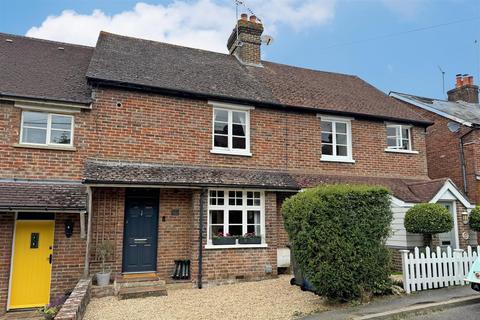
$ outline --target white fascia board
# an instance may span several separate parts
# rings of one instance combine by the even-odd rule
[[[432,203],[437,203],[437,202],[442,200],[442,196],[448,191],[450,191],[457,199],[459,201],[468,209],[472,209],[476,206],[475,205],[471,203],[464,197],[462,193],[458,191],[457,187],[449,180],[447,180],[444,185],[437,193],[429,202]]]

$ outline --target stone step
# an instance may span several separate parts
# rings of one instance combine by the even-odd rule
[[[146,297],[159,296],[167,296],[167,291],[164,285],[158,285],[154,286],[131,287],[124,287],[120,288],[117,298],[122,300],[125,299],[142,298]]]

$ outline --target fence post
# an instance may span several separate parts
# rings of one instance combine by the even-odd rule
[[[404,289],[407,294],[411,293],[410,286],[410,284],[408,280],[409,279],[408,270],[408,258],[409,250],[399,250],[402,256],[402,269],[403,281],[403,285]]]
[[[463,269],[462,258],[462,254],[464,250],[460,249],[454,249],[455,270],[455,284],[463,284]]]

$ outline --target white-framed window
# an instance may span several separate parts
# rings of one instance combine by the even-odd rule
[[[407,125],[395,124],[386,124],[387,134],[387,151],[412,151],[411,126]]]
[[[250,156],[250,110],[253,108],[220,103],[212,103],[213,107],[213,117],[212,148],[211,152],[215,153]]]
[[[212,247],[212,238],[219,235],[234,237],[241,237],[247,234],[261,237],[261,245],[265,245],[265,215],[264,192],[255,190],[221,189],[210,189],[208,192],[208,216],[207,239],[207,245]],[[241,246],[237,241],[232,245]]]
[[[319,116],[321,120],[320,126],[321,128],[321,161],[347,162],[354,162],[352,155],[351,119],[352,118],[347,118],[324,116]]]
[[[51,113],[31,111],[22,111],[21,127],[20,134],[20,144],[54,146],[73,146],[74,117],[70,115],[57,114]]]

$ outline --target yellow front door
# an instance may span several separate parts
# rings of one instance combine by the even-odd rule
[[[49,303],[51,274],[51,254],[53,254],[54,228],[54,220],[17,220],[16,224],[13,255],[9,309],[30,308],[43,306]]]

